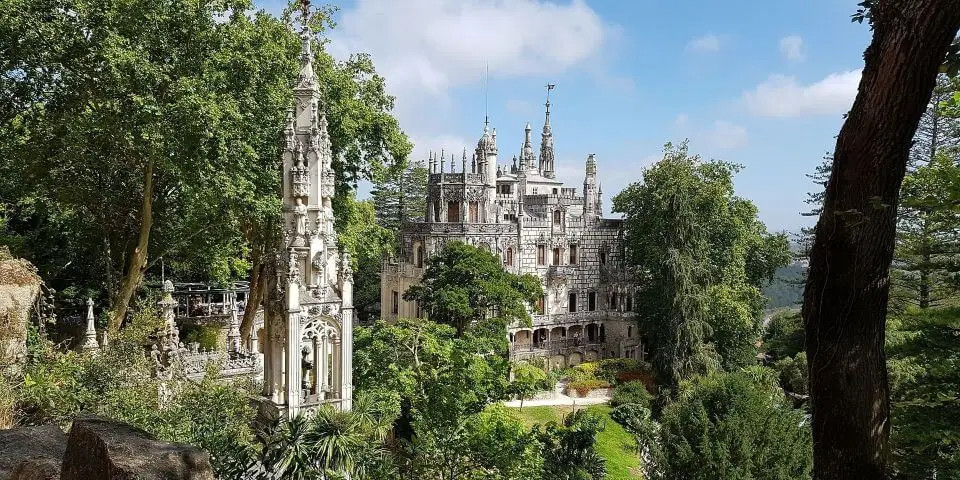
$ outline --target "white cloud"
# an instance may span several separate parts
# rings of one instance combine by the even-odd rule
[[[779,43],[780,51],[786,60],[793,62],[803,62],[806,58],[806,51],[802,37],[798,35],[791,35],[786,37],[781,38]]]
[[[337,27],[331,32],[333,53],[341,57],[353,52],[366,52],[371,54],[379,72],[384,75],[392,93],[418,92],[443,95],[452,86],[481,83],[487,65],[492,76],[542,75],[572,68],[598,53],[605,40],[605,26],[598,15],[581,0],[562,5],[536,0],[491,1],[475,0],[404,0],[400,9],[394,0],[359,0],[354,7],[344,10]]]
[[[720,51],[721,39],[717,35],[710,33],[707,34],[690,40],[687,45],[687,51],[702,53],[710,53]]]
[[[748,141],[748,134],[745,127],[725,121],[715,121],[711,127],[704,135],[707,144],[711,149],[726,150],[738,149],[747,145]]]
[[[794,76],[772,75],[752,90],[744,92],[742,101],[749,111],[757,116],[776,117],[795,117],[809,115],[841,114],[848,111],[856,95],[861,73],[860,69],[845,72],[833,73],[822,80],[808,85],[799,84]]]
[[[685,127],[689,124],[689,116],[683,113],[679,113],[675,118],[672,125],[676,128],[681,129]]]

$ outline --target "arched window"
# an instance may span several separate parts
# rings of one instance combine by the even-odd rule
[[[423,266],[424,254],[424,250],[422,245],[418,244],[416,248],[415,261],[417,268],[422,268]]]
[[[562,214],[560,210],[555,210],[553,213],[553,221],[554,225],[560,225],[561,222]]]
[[[513,266],[514,262],[513,255],[513,251],[512,247],[508,247],[506,251],[506,257],[505,264],[508,266]]]

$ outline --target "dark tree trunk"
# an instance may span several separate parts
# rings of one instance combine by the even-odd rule
[[[960,0],[877,0],[871,8],[874,36],[864,55],[865,66],[855,102],[837,140],[834,162],[815,236],[803,304],[813,417],[814,469],[815,479],[884,479],[890,423],[888,385],[884,351],[885,321],[889,287],[889,269],[893,254],[898,196],[915,130],[929,100],[941,62],[960,25]]]

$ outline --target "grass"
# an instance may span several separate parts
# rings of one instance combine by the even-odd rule
[[[605,428],[597,435],[596,450],[607,461],[607,480],[633,480],[642,479],[639,470],[640,464],[633,437],[608,416],[612,408],[607,405],[591,405],[584,408],[591,412],[600,414],[605,421]],[[552,421],[560,422],[563,416],[571,412],[573,408],[566,406],[537,406],[533,407],[524,407],[521,411],[517,409],[509,409],[527,428]]]

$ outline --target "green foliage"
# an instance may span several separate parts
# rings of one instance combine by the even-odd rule
[[[371,195],[376,211],[376,220],[379,225],[393,232],[397,232],[403,223],[412,220],[424,220],[426,212],[427,188],[429,171],[422,161],[412,162],[401,170],[388,172],[385,177],[375,182]]]
[[[500,319],[505,323],[530,323],[528,309],[542,294],[543,290],[538,279],[531,274],[517,275],[504,270],[499,259],[490,252],[459,242],[450,242],[434,256],[427,260],[427,268],[419,284],[410,287],[402,296],[405,300],[418,302],[431,319],[435,322],[454,326],[460,336],[474,324],[488,318]]]
[[[903,314],[888,319],[886,348],[891,390],[891,468],[894,478],[930,478],[935,471],[937,478],[955,478],[960,476],[960,411],[957,407],[957,394],[960,390],[960,343],[957,339],[960,331],[960,309],[954,308],[920,310],[912,308]]]
[[[643,383],[638,381],[631,381],[618,385],[614,390],[609,404],[614,407],[618,407],[625,404],[635,404],[645,408],[649,408],[652,400],[652,396]]]
[[[526,362],[518,362],[511,365],[512,380],[509,387],[511,395],[521,399],[521,409],[523,400],[533,397],[538,392],[552,389],[547,373],[541,368]]]
[[[810,478],[812,463],[811,437],[801,411],[793,410],[775,385],[771,385],[772,372],[757,367],[740,372],[711,374],[682,383],[676,399],[663,410],[658,431],[640,437],[653,439],[642,446],[652,454],[647,473],[649,479],[779,479],[788,480]]]
[[[394,252],[395,233],[377,224],[375,220],[375,212],[373,203],[369,201],[357,201],[353,195],[341,197],[335,204],[336,224],[340,245],[351,255],[354,271],[354,302],[358,319],[362,324],[366,324],[378,316],[380,311],[380,275],[383,259]]]
[[[756,206],[734,195],[732,178],[740,166],[720,161],[704,161],[688,154],[687,144],[665,146],[663,159],[643,172],[643,182],[633,183],[613,199],[614,211],[624,213],[628,262],[641,273],[637,298],[638,310],[644,312],[642,326],[652,345],[652,362],[659,379],[667,385],[675,385],[684,378],[711,371],[722,364],[729,367],[740,365],[754,339],[743,333],[756,323],[760,314],[758,289],[771,280],[777,269],[791,259],[786,235],[769,233],[757,217]],[[711,316],[711,308],[719,314]]]
[[[222,343],[219,341],[220,327],[196,325],[194,326],[184,326],[181,330],[182,337],[185,344],[198,343],[203,350],[215,350]]]
[[[68,351],[59,351],[47,341],[37,346],[38,353],[27,364],[24,381],[17,394],[24,421],[29,424],[56,423],[66,428],[81,412],[97,414],[139,427],[166,441],[188,443],[208,450],[217,475],[229,477],[243,470],[252,459],[254,436],[249,424],[254,414],[248,402],[248,391],[240,385],[229,384],[207,379],[197,382],[176,378],[163,385],[151,376],[151,365],[144,347],[161,323],[156,311],[144,303],[137,310],[130,324],[102,350],[95,356]],[[161,398],[161,390],[169,391],[169,398]]]
[[[604,427],[602,418],[598,415],[584,410],[578,410],[565,417],[562,424],[551,422],[544,426],[536,426],[533,431],[542,445],[544,464],[542,479],[547,480],[600,480],[606,476],[606,465],[604,460],[597,452],[595,447],[597,435]]]
[[[637,438],[640,444],[646,444],[653,440],[652,436],[656,430],[649,408],[637,403],[623,403],[612,410],[610,416],[614,421],[621,425],[629,432]]]
[[[805,337],[803,326],[803,321],[800,310],[784,310],[773,314],[763,333],[763,349],[776,359],[789,358],[793,357],[797,354],[804,351]]]
[[[792,357],[788,357],[777,360],[772,367],[778,374],[780,385],[785,391],[799,395],[807,395],[809,386],[807,357],[805,352],[801,352]]]

